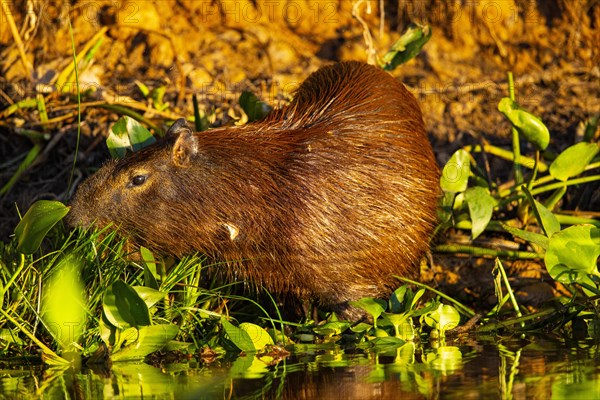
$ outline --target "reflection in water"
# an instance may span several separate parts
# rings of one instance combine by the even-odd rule
[[[273,360],[268,357],[258,358],[250,356],[240,357],[232,361],[218,361],[208,366],[192,363],[172,364],[161,369],[146,364],[116,363],[110,372],[80,371],[33,368],[3,369],[0,378],[0,398],[64,398],[79,399],[102,398],[172,398],[209,399],[218,398],[351,399],[421,399],[425,398],[476,399],[504,398],[509,399],[589,399],[600,398],[600,377],[596,344],[584,342],[568,345],[564,342],[535,338],[527,340],[494,342],[490,340],[472,340],[448,342],[448,346],[427,349],[424,353],[411,343],[377,352],[372,349],[345,349],[330,346],[296,345],[293,355],[273,365]]]

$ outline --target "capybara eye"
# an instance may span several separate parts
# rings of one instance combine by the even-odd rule
[[[145,175],[137,175],[133,177],[131,182],[132,184],[132,186],[140,186],[146,182],[147,178],[147,176]]]

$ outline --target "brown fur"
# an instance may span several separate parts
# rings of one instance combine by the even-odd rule
[[[429,238],[435,223],[435,212],[439,188],[439,171],[425,132],[420,109],[415,99],[400,82],[377,68],[359,62],[348,62],[325,67],[314,73],[302,84],[290,105],[274,112],[263,121],[239,127],[227,127],[194,134],[181,120],[175,123],[164,139],[120,161],[110,161],[80,187],[73,201],[69,219],[72,224],[104,226],[112,221],[137,242],[160,252],[180,256],[198,251],[217,261],[226,261],[232,271],[273,291],[317,300],[337,311],[347,311],[347,301],[367,296],[383,296],[397,284],[391,275],[415,276],[419,259],[428,248]],[[138,187],[131,180],[138,175],[146,176],[146,182]]]

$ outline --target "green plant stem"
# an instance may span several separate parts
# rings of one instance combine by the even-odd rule
[[[559,188],[591,182],[600,180],[600,175],[596,175],[590,176],[569,180],[564,182],[559,182],[539,187],[530,191],[533,196],[549,191]],[[524,194],[521,194],[520,197],[524,196]]]
[[[488,321],[488,322],[478,327],[477,332],[480,333],[488,332],[498,330],[502,328],[507,328],[517,324],[522,325],[522,323],[533,320],[538,320],[545,317],[550,316],[557,314],[557,310],[553,308],[549,308],[533,314],[526,315],[522,317],[508,319],[508,320],[493,322]]]
[[[31,108],[36,108],[38,105],[38,100],[35,98],[27,98],[11,105],[4,109],[0,114],[0,118],[5,118],[20,110]]]
[[[31,340],[42,350],[43,354],[49,358],[46,362],[50,364],[66,365],[71,363],[58,355],[38,339],[23,326],[20,324],[7,313],[4,310],[0,309],[0,313],[9,321],[18,328],[20,332],[24,334]]]
[[[463,314],[469,317],[469,318],[475,316],[475,311],[459,302],[451,297],[425,284],[403,277],[399,276],[394,277],[404,282],[412,284],[430,291],[445,299],[454,304],[457,309]]]
[[[151,121],[144,117],[140,114],[126,107],[120,105],[114,104],[103,103],[101,104],[95,104],[91,107],[97,107],[106,109],[114,112],[121,115],[126,115],[137,120],[138,121],[145,124],[149,127],[155,130],[156,133],[162,134],[162,130],[155,124]]]
[[[18,268],[15,271],[12,275],[8,282],[5,284],[0,293],[0,303],[2,302],[4,295],[20,274],[23,269],[25,265],[25,254],[21,253],[20,254],[20,260]]]
[[[511,129],[512,133],[513,162],[514,170],[514,177],[516,185],[520,185],[523,181],[523,176],[520,161],[520,147],[519,134],[517,129],[513,125]],[[512,101],[515,101],[514,83],[513,74],[509,70],[508,75],[509,96]]]
[[[433,250],[440,253],[450,253],[455,254],[462,253],[480,257],[484,257],[493,258],[500,257],[514,259],[540,259],[544,257],[544,255],[539,253],[511,250],[499,250],[467,245],[449,244],[435,246]]]
[[[534,186],[538,186],[545,183],[552,181],[555,178],[551,175],[546,175],[532,182],[532,187]],[[600,162],[594,162],[596,163],[591,163],[586,166],[584,170],[585,171],[594,170],[592,169],[600,168]]]
[[[0,196],[2,196],[8,192],[12,187],[19,179],[20,177],[35,160],[39,154],[42,148],[42,145],[36,143],[31,149],[25,158],[21,163],[14,174],[4,186],[0,190]]]
[[[77,97],[77,129],[76,144],[73,162],[71,171],[67,187],[67,197],[70,192],[72,183],[77,160],[78,152],[80,143],[81,127],[81,94],[80,90],[78,69],[77,62],[77,56],[76,52],[74,39],[73,32],[70,19],[68,21],[69,25],[69,29],[71,40],[74,72],[75,76]]]
[[[536,195],[556,189],[600,180],[600,175],[594,175],[573,179],[562,182],[556,182],[548,185],[538,186],[530,191],[532,195]],[[526,196],[521,190],[520,187],[514,187],[512,188],[503,190],[498,193],[498,195],[501,199],[499,205],[501,207],[506,204],[517,199]],[[540,182],[542,178],[539,179],[536,183]],[[546,181],[550,179],[545,179]]]
[[[558,221],[562,225],[567,225],[588,224],[593,225],[600,228],[600,220],[592,218],[580,217],[571,215],[567,215],[554,213],[554,214]]]
[[[500,272],[503,281],[506,288],[512,305],[515,310],[517,317],[521,317],[523,315],[521,313],[513,291],[502,263],[497,257],[495,261],[495,266]]]
[[[470,152],[485,152],[492,155],[499,157],[508,161],[514,161],[514,153],[508,150],[493,145],[487,144],[482,145],[477,145],[472,145],[464,146],[463,149]],[[523,155],[519,155],[518,160],[520,165],[532,169],[535,164],[535,159]],[[544,172],[548,170],[548,165],[540,161],[538,164],[538,169],[540,172]]]

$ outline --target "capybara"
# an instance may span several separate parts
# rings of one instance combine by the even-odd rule
[[[183,119],[177,120],[159,141],[120,160],[111,160],[81,185],[73,199],[68,221],[71,225],[103,227],[111,223],[134,243],[146,246],[159,253],[180,256],[198,252],[225,266],[231,277],[241,278],[272,291],[306,300],[318,300],[319,304],[350,319],[359,315],[347,302],[358,298],[386,296],[399,284],[392,275],[413,276],[418,275],[420,259],[428,249],[430,236],[436,222],[436,209],[439,192],[439,170],[424,128],[421,111],[415,98],[399,81],[380,69],[360,62],[342,62],[319,69],[303,81],[290,105],[273,111],[263,120],[243,126],[218,128],[194,133]]]

